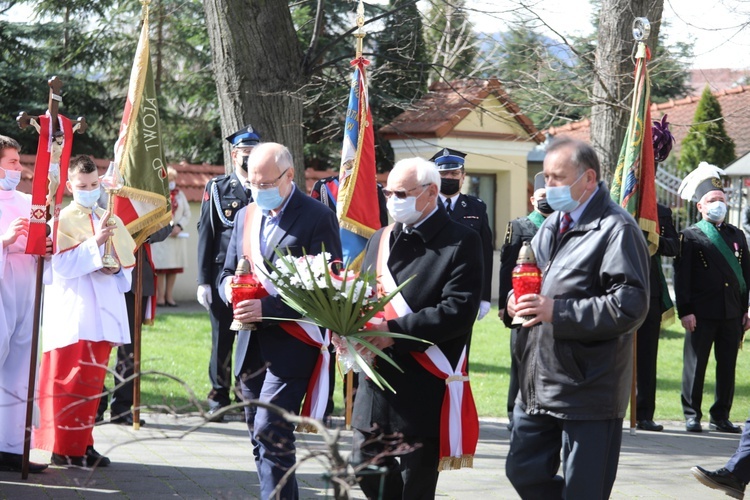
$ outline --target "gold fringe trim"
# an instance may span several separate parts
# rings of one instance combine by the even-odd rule
[[[643,217],[639,217],[638,222],[641,229],[646,232],[648,247],[650,256],[653,256],[657,252],[660,237],[657,222]]]
[[[473,455],[464,455],[460,457],[441,457],[438,467],[438,471],[457,470],[463,468],[473,468]]]
[[[672,307],[662,313],[662,322],[661,326],[664,327],[670,326],[675,320],[675,309],[676,308]]]
[[[317,430],[313,425],[309,424],[298,424],[295,429],[296,432],[317,434]]]

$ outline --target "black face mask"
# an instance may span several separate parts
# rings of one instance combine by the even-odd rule
[[[248,171],[248,160],[249,156],[247,155],[243,155],[242,158],[241,168],[246,172]]]
[[[549,215],[553,213],[554,211],[549,204],[546,199],[547,198],[544,198],[537,200],[536,205],[537,211],[538,211],[544,215]]]
[[[457,193],[460,188],[459,183],[459,179],[443,178],[441,181],[441,185],[440,192],[447,196],[451,196]]]

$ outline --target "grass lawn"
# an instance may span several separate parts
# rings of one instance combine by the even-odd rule
[[[172,409],[179,412],[195,411],[195,399],[204,405],[209,388],[207,370],[210,347],[210,326],[207,313],[165,313],[159,315],[154,326],[143,326],[142,368],[144,375],[141,385],[143,405]],[[471,352],[471,365],[472,387],[480,416],[506,416],[505,404],[507,395],[510,359],[509,348],[509,333],[497,317],[497,312],[494,308],[483,321],[477,322],[474,329]],[[680,401],[683,344],[684,334],[677,321],[662,331],[659,348],[657,399],[655,420],[683,420]],[[750,372],[750,344],[749,348],[738,355],[736,388],[732,417],[733,422],[744,421],[750,410],[750,384],[743,375]],[[706,378],[703,411],[706,416],[713,401],[715,363],[711,358]],[[341,380],[337,378],[336,413],[342,414]]]

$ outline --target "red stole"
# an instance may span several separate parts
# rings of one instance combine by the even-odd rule
[[[466,346],[463,350],[455,369],[439,347],[433,345],[423,352],[412,351],[411,354],[420,365],[433,375],[445,381],[446,388],[441,410],[440,429],[440,458],[438,471],[459,469],[463,467],[473,467],[473,458],[479,438],[479,421],[466,367]],[[378,292],[381,296],[396,288],[396,283],[388,268],[387,263],[390,253],[390,238],[394,225],[385,228],[381,236],[376,263],[379,282]],[[393,319],[411,313],[411,309],[399,292],[385,308],[385,319]]]
[[[32,201],[26,250],[26,254],[45,255],[46,251],[47,222],[46,217],[46,204],[48,189],[48,176],[50,160],[51,122],[50,115],[46,114],[38,117],[40,127],[38,147],[35,164],[32,188]],[[57,224],[67,176],[67,170],[72,148],[73,138],[72,122],[62,115],[57,115],[64,135],[63,148],[60,160],[60,183],[55,196],[55,211],[53,215],[53,225],[51,233],[53,241],[53,254],[57,249]]]

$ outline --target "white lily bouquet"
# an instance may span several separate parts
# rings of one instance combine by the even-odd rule
[[[317,255],[306,255],[299,257],[280,254],[277,249],[278,258],[274,263],[268,262],[270,273],[266,273],[284,302],[311,322],[338,335],[346,353],[343,357],[339,348],[339,355],[348,369],[361,370],[382,389],[386,387],[393,391],[392,387],[373,369],[373,362],[376,356],[400,369],[390,357],[366,340],[366,337],[380,336],[421,340],[411,336],[392,332],[368,331],[368,326],[382,320],[384,307],[410,280],[406,281],[390,294],[379,298],[372,287],[378,282],[374,273],[357,273],[347,267],[339,272],[334,269],[338,263],[331,261],[331,254],[324,252]]]

